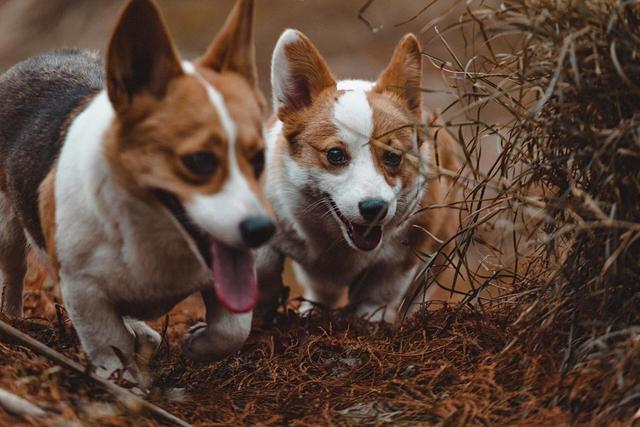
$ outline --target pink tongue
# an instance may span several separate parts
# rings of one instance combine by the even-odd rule
[[[213,242],[212,247],[214,288],[219,301],[230,311],[236,313],[242,313],[250,311],[255,307],[258,297],[258,288],[253,253],[248,249],[236,249],[219,242]]]
[[[382,227],[378,226],[362,225],[352,224],[351,230],[354,244],[361,250],[370,251],[376,248],[380,242],[382,237]]]

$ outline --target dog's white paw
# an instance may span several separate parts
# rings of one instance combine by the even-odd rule
[[[145,382],[136,365],[132,362],[128,363],[124,366],[120,359],[114,355],[114,357],[102,357],[92,362],[95,369],[95,372],[98,376],[111,381],[123,380],[128,383],[134,386],[144,385]]]
[[[315,306],[314,304],[308,301],[304,300],[300,304],[298,308],[298,314],[302,317],[308,317],[310,313],[314,310]]]
[[[383,306],[366,305],[362,305],[357,308],[355,313],[357,317],[359,317],[373,323],[381,322],[394,323],[396,319],[396,313],[395,311]]]
[[[246,337],[235,336],[231,334],[218,332],[205,323],[198,323],[190,328],[186,337],[186,343],[184,351],[186,356],[194,361],[207,362],[222,359],[239,351],[244,343]]]
[[[148,357],[157,350],[161,343],[161,335],[146,323],[139,320],[127,319],[126,324],[134,335],[136,344],[135,347],[137,353]]]

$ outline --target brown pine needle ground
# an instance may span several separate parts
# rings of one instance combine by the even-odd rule
[[[403,422],[492,424],[519,421],[538,422],[570,420],[571,414],[558,408],[546,409],[542,403],[551,404],[560,379],[558,369],[561,360],[552,350],[553,335],[544,350],[529,351],[518,344],[504,355],[500,353],[513,337],[512,323],[517,317],[516,311],[506,307],[492,307],[482,311],[444,307],[411,319],[397,330],[387,325],[372,325],[337,312],[317,312],[309,318],[301,318],[292,312],[280,315],[272,326],[258,328],[238,356],[211,365],[197,365],[186,360],[180,353],[180,334],[197,319],[183,315],[187,311],[196,311],[200,301],[193,299],[180,306],[170,320],[167,336],[168,344],[163,346],[149,367],[156,376],[151,401],[196,425],[281,424],[312,425],[338,423],[399,423]],[[137,425],[142,422],[157,423],[152,418],[127,410],[125,405],[114,402],[110,395],[81,376],[55,367],[47,360],[19,347],[2,343],[0,347],[0,386],[41,405],[62,419],[97,425]],[[54,309],[39,319],[29,319],[13,324],[66,355],[80,361],[77,339],[65,315],[58,317]],[[46,291],[30,292],[29,302],[53,307]],[[17,421],[5,413],[0,421],[8,424]]]

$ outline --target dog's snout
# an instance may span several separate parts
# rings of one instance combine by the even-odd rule
[[[372,222],[384,218],[387,212],[388,208],[388,203],[380,198],[366,198],[359,202],[358,206],[360,213],[364,219],[368,222]]]
[[[252,248],[256,248],[267,242],[273,235],[275,231],[275,226],[271,219],[266,216],[254,216],[244,219],[240,224],[240,230],[242,238],[246,245]]]

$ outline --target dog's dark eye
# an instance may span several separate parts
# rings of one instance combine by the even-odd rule
[[[401,155],[390,151],[385,151],[383,155],[383,163],[387,166],[391,167],[395,167],[399,165],[401,163],[402,157]]]
[[[264,169],[265,163],[265,155],[264,150],[261,150],[255,154],[251,160],[251,164],[256,178],[260,177]]]
[[[193,174],[203,177],[212,175],[216,170],[219,164],[218,160],[214,154],[206,151],[204,151],[182,156],[181,160],[185,167]]]
[[[342,149],[338,148],[331,148],[327,153],[327,160],[333,165],[341,165],[345,163],[346,163],[347,159],[346,153]]]

